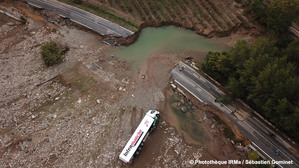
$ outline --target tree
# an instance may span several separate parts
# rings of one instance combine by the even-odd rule
[[[275,56],[278,52],[278,48],[275,46],[276,42],[277,41],[272,41],[268,38],[264,37],[260,37],[255,40],[250,48],[250,58],[256,58],[261,55],[265,55],[266,54],[271,57]]]
[[[228,53],[228,57],[231,61],[231,62],[235,67],[239,68],[243,65],[244,61],[246,61],[249,57],[250,48],[245,40],[237,40],[236,44],[230,49]]]
[[[250,2],[249,9],[251,12],[255,17],[261,24],[266,24],[266,17],[267,7],[265,3],[264,4],[264,0],[253,0]]]
[[[27,20],[22,16],[21,15],[20,19],[22,23],[22,24],[26,24]]]
[[[249,153],[248,154],[248,159],[250,160],[257,161],[259,158],[258,152],[257,151],[253,151]]]
[[[218,69],[216,65],[216,61],[217,63],[220,53],[218,52],[209,52],[206,57],[205,60],[206,61],[202,64],[201,65],[201,69],[207,73],[207,74],[211,76],[217,80],[220,80],[221,76],[220,71],[219,73]]]
[[[274,88],[281,83],[283,83],[293,76],[294,74],[294,67],[292,64],[288,64],[286,63],[286,59],[287,58],[284,57],[280,58],[273,58],[273,60],[266,64],[264,68],[260,70],[258,75],[257,76],[253,76],[250,83],[251,87],[248,88],[248,100],[249,100],[255,103],[259,109],[260,110],[263,108],[268,98],[272,98],[277,99],[273,101],[276,102],[279,97],[274,97],[275,93],[274,92]],[[272,108],[274,107],[270,107],[270,109]]]
[[[73,0],[74,3],[78,4],[82,4],[84,2],[81,0]]]
[[[41,48],[41,53],[44,61],[47,66],[51,66],[55,64],[56,63],[60,62],[62,59],[62,53],[56,42],[52,41],[49,42],[44,44]]]
[[[299,40],[294,41],[285,46],[286,48],[282,51],[278,50],[282,48],[276,48],[277,42],[265,38],[259,38],[250,46],[243,40],[239,40],[227,53],[209,52],[202,66],[202,70],[203,70],[217,80],[225,84],[227,88],[232,94],[220,98],[216,101],[230,101],[230,99],[241,98],[246,99],[254,108],[256,110],[276,126],[287,133],[297,141],[299,140],[299,119],[299,77],[295,75],[296,66],[292,63],[298,60],[299,46]]]
[[[232,98],[230,99],[234,99],[233,100],[237,98],[244,98],[246,94],[245,93],[245,89],[242,85],[236,78],[232,77],[230,77],[228,81],[227,88],[231,93],[230,97]]]
[[[231,74],[232,73],[234,68],[231,63],[231,62],[225,54],[226,53],[214,52],[209,52],[205,59],[205,62],[201,65],[201,69],[211,76],[217,80],[221,82],[226,82],[228,78]]]
[[[299,64],[299,39],[298,39],[296,40],[295,40],[288,44],[288,46],[283,53],[285,55],[286,55],[288,60],[296,64],[298,68]]]
[[[293,21],[297,20],[299,15],[299,0],[273,0],[270,4],[267,9],[267,22],[266,20],[267,27],[269,30],[273,30],[274,32],[281,33],[288,30],[288,29],[291,25]]]

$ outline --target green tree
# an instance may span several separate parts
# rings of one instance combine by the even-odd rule
[[[248,154],[248,159],[250,160],[257,161],[259,158],[258,152],[257,151],[253,151],[249,153]]]
[[[81,0],[73,0],[74,3],[78,4],[82,4],[84,2]]]
[[[233,66],[232,66],[231,62],[225,54],[226,53],[214,52],[209,52],[205,59],[205,62],[201,65],[201,69],[211,76],[217,80],[221,82],[225,82],[231,74],[233,70]]]
[[[296,64],[298,68],[299,64],[299,39],[298,39],[296,40],[295,40],[288,44],[288,46],[283,53],[285,55],[286,55],[288,60]]]
[[[266,24],[266,18],[267,6],[264,2],[264,0],[251,0],[249,7],[249,9],[251,12],[255,17],[261,24]]]
[[[272,57],[278,54],[278,48],[275,46],[276,42],[277,41],[272,41],[268,38],[264,37],[258,37],[253,43],[250,48],[250,56],[251,58],[255,58],[261,55],[265,55],[266,54],[271,57]]]
[[[244,68],[239,68],[238,71],[240,78],[239,76],[239,80],[242,86],[243,86],[246,88],[246,92],[251,89],[251,84],[250,86],[253,77],[257,76],[264,67],[273,59],[266,54],[264,55],[260,55],[255,58],[252,57],[245,61],[244,60],[243,67]]]
[[[44,61],[47,66],[51,66],[55,64],[56,63],[60,62],[62,59],[62,53],[59,47],[56,42],[52,41],[49,42],[44,44],[41,48],[41,53]]]
[[[228,80],[227,88],[231,93],[230,97],[232,98],[230,99],[234,99],[233,100],[237,98],[244,98],[246,94],[245,93],[245,89],[241,83],[235,78],[234,77],[230,77]]]
[[[249,57],[250,49],[246,41],[244,40],[237,40],[236,44],[230,49],[228,53],[228,57],[231,61],[231,62],[235,67],[239,68],[243,65],[244,61],[246,61]]]
[[[288,30],[288,29],[291,25],[293,21],[297,20],[299,15],[299,0],[273,0],[268,7],[267,12],[267,27],[269,30],[273,30],[274,32],[281,33]]]
[[[22,16],[21,15],[20,19],[22,23],[22,24],[26,24],[27,20]]]
[[[294,75],[294,67],[292,64],[288,64],[286,63],[286,59],[287,58],[284,57],[280,58],[273,58],[273,60],[267,64],[265,66],[259,73],[257,76],[253,76],[250,84],[251,86],[248,91],[249,92],[248,99],[249,100],[255,103],[258,107],[262,108],[269,97],[273,97],[273,92],[275,87],[281,83],[286,81]]]

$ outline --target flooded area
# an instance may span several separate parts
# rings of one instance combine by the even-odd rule
[[[222,38],[206,38],[197,34],[197,33],[193,31],[172,26],[165,26],[167,27],[154,28],[150,27],[143,29],[137,40],[132,44],[126,47],[113,48],[108,52],[106,56],[113,56],[111,58],[122,60],[127,62],[133,72],[136,73],[146,74],[150,79],[161,77],[161,81],[164,81],[169,78],[170,72],[165,73],[163,75],[159,72],[152,74],[147,73],[149,67],[155,67],[167,64],[170,69],[166,71],[171,70],[172,65],[178,62],[182,59],[190,56],[201,62],[209,51],[220,51],[227,50],[228,46],[222,41]],[[167,99],[167,116],[163,117],[171,126],[175,127],[178,132],[183,135],[185,140],[191,144],[198,145],[204,145],[210,142],[211,136],[207,131],[206,126],[200,122],[204,117],[204,113],[197,108],[181,99],[178,95],[168,92],[166,93]],[[156,70],[149,70],[154,72]]]
[[[174,122],[170,120],[169,122],[181,132],[183,132],[183,134],[186,140],[192,143],[197,145],[201,145],[205,144],[210,141],[209,135],[207,133],[205,129],[203,123],[202,125],[203,112],[198,110],[196,107],[183,98],[176,94],[172,94],[174,93],[170,91],[167,93],[168,99],[168,103],[170,114],[172,120],[176,120],[178,122]]]
[[[104,39],[95,33],[74,25],[67,25],[64,19],[52,12],[44,10],[35,10],[22,1],[7,2],[9,9],[25,16],[28,24],[20,24],[6,16],[0,14],[0,39],[1,83],[1,121],[0,139],[2,143],[0,150],[0,167],[129,167],[119,159],[119,155],[148,110],[155,109],[162,113],[156,131],[148,137],[142,151],[130,167],[194,167],[189,161],[193,159],[210,160],[246,159],[244,155],[239,155],[234,148],[229,140],[223,136],[224,128],[221,123],[215,120],[212,116],[206,115],[215,109],[201,105],[192,104],[170,89],[169,82],[170,73],[176,63],[187,57],[191,57],[199,63],[203,60],[208,51],[221,51],[226,48],[226,42],[220,42],[224,40],[231,41],[231,38],[216,38],[208,39],[198,35],[193,31],[181,29],[175,27],[149,28],[144,29],[135,43],[127,47],[114,47],[101,43]],[[69,51],[64,54],[62,62],[52,67],[46,67],[41,55],[41,46],[50,41],[54,41],[58,44],[69,47]],[[55,25],[48,20],[59,19],[61,24]],[[47,16],[44,20],[39,16]]]
[[[200,36],[193,31],[172,26],[168,26],[166,27],[154,28],[150,27],[143,29],[141,33],[136,42],[126,47],[115,48],[111,50],[109,54],[115,56],[121,60],[128,61],[133,69],[136,70],[145,62],[147,58],[153,54],[158,53],[172,53],[175,55],[185,52],[195,52],[205,54],[209,51],[222,51],[227,49],[228,47],[214,39],[211,39]]]

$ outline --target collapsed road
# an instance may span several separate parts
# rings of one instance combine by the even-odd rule
[[[125,38],[135,33],[117,24],[98,16],[88,12],[80,9],[55,0],[25,0],[27,3],[38,8],[45,9],[55,12],[61,16],[65,18],[68,18],[73,21],[98,33],[102,35],[112,35],[124,37]]]
[[[273,130],[261,121],[257,117],[251,116],[246,117],[243,121],[239,120],[232,115],[232,110],[226,106],[221,103],[215,101],[215,99],[225,95],[222,91],[213,84],[206,79],[192,68],[186,64],[182,62],[172,70],[171,75],[175,82],[181,86],[196,98],[205,104],[208,104],[218,108],[224,112],[234,123],[250,140],[255,148],[266,157],[272,161],[288,161],[293,163],[291,164],[276,164],[277,166],[285,168],[293,168],[298,167],[299,160],[288,148],[285,141],[279,136],[273,137],[270,136]],[[276,149],[280,151],[279,155],[274,154]]]

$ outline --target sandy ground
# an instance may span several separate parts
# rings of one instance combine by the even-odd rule
[[[112,47],[102,44],[101,37],[92,32],[78,29],[73,26],[67,26],[63,21],[58,25],[51,24],[40,18],[32,9],[25,5],[5,4],[9,7],[14,7],[26,16],[28,23],[23,25],[1,14],[0,36],[0,121],[0,167],[127,167],[117,157],[148,109],[156,109],[162,112],[158,130],[150,136],[141,154],[130,167],[193,167],[189,163],[189,159],[238,159],[246,156],[236,152],[230,142],[224,138],[220,131],[215,135],[215,129],[211,129],[211,118],[202,124],[213,141],[201,145],[192,143],[179,129],[167,105],[168,98],[167,94],[170,72],[176,62],[187,56],[194,54],[198,61],[202,61],[204,56],[197,53],[180,53],[175,57],[167,53],[156,54],[150,57],[137,73],[130,70],[126,63],[110,58],[104,54]],[[49,68],[44,65],[40,53],[40,45],[53,39],[62,45],[66,45],[71,49],[65,55],[62,63]],[[142,79],[140,75],[146,75],[146,80]]]

